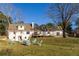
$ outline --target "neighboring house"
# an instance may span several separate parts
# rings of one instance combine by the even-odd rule
[[[20,41],[29,39],[29,37],[31,37],[34,32],[32,28],[32,25],[28,24],[9,24],[8,31],[8,38],[13,41]]]

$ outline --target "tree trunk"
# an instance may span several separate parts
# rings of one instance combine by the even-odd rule
[[[66,32],[64,27],[63,32],[63,38],[66,38],[66,33],[64,32]]]
[[[67,23],[63,22],[63,38],[66,38],[66,24]]]

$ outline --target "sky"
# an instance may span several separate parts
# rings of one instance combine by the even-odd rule
[[[39,24],[39,25],[44,24],[51,22],[53,21],[49,18],[47,13],[48,11],[49,4],[44,3],[46,4],[37,3],[33,4],[35,3],[15,3],[17,4],[14,3],[12,4],[10,4],[10,6],[13,10],[14,11],[10,13],[11,15],[9,16],[12,16],[13,20],[16,21],[18,20],[23,21],[26,23],[32,23],[33,22]],[[7,6],[6,3],[5,6]],[[1,5],[2,5],[2,4],[1,3]],[[8,4],[8,6],[9,6],[9,5]],[[5,11],[4,10],[4,12],[5,12]],[[14,15],[14,13],[15,13],[15,14]]]

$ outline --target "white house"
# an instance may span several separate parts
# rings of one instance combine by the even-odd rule
[[[62,37],[63,36],[63,32],[61,27],[54,27],[56,28],[52,28],[51,30],[42,31],[38,29],[35,29],[34,34],[34,35],[41,36],[51,36],[58,37]]]
[[[28,40],[30,36],[31,38],[32,35],[41,36],[51,36],[58,37],[62,37],[63,33],[62,34],[62,29],[58,27],[56,28],[50,29],[52,30],[43,31],[36,29],[38,30],[35,30],[34,25],[34,23],[31,24],[33,25],[27,24],[9,24],[8,31],[8,39],[10,39],[12,41],[17,41]]]
[[[32,26],[29,24],[9,24],[8,31],[8,38],[12,41],[20,41],[29,39],[29,37],[31,37],[34,32],[33,30],[33,26]],[[33,25],[33,24],[32,23],[32,25]]]

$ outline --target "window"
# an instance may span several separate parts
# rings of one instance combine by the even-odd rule
[[[47,34],[50,34],[50,32],[47,32]]]
[[[57,36],[61,35],[60,34],[60,32],[57,32]]]
[[[22,40],[22,36],[17,37],[20,39],[18,40]]]
[[[15,37],[12,38],[15,39]]]
[[[34,35],[37,35],[39,33],[35,32],[34,31]]]
[[[27,33],[26,31],[26,34],[30,34],[29,30]]]
[[[25,38],[26,40],[26,37]]]
[[[14,33],[15,35],[15,32]]]
[[[16,26],[16,29],[18,29],[18,26]]]

